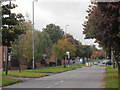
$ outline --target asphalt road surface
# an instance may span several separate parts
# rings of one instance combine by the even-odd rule
[[[93,66],[91,67],[84,67],[74,70],[61,73],[52,75],[50,76],[45,77],[41,78],[31,79],[25,82],[12,85],[5,87],[3,88],[103,88],[104,83],[105,85],[104,79],[105,67]]]

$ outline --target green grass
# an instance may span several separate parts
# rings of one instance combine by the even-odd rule
[[[107,67],[106,76],[106,84],[105,88],[118,88],[118,68],[113,68],[110,66],[105,66]]]
[[[39,73],[58,73],[71,70],[78,68],[81,68],[79,67],[84,66],[80,64],[76,65],[78,64],[74,65],[70,65],[69,69],[67,64],[65,69],[63,66],[57,67],[48,67],[40,69],[35,69],[34,72]],[[34,70],[23,70],[23,72],[32,72]]]
[[[9,71],[7,76],[6,74],[5,76],[5,72],[2,73],[3,76],[12,77],[21,77],[25,78],[26,77],[31,78],[29,77],[34,78],[39,77],[48,76],[48,74],[44,73],[36,73],[32,71],[33,72],[22,72],[20,73],[16,71]]]
[[[22,82],[22,80],[15,79],[7,78],[2,78],[2,86],[5,86],[13,84],[20,82]]]

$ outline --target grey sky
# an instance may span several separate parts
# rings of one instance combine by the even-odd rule
[[[90,45],[94,44],[94,40],[86,40],[84,39],[84,35],[82,34],[83,28],[82,24],[83,24],[86,19],[85,20],[85,16],[87,16],[86,10],[87,10],[89,3],[90,5],[90,0],[83,0],[85,1],[79,0],[38,0],[38,2],[35,2],[35,28],[39,30],[42,30],[43,27],[44,29],[46,25],[52,23],[56,24],[57,25],[61,26],[61,27],[64,31],[65,25],[69,25],[69,27],[67,27],[67,32],[73,35],[75,39],[79,40],[80,41],[84,44],[88,44]],[[16,0],[15,2],[18,6],[18,8],[17,8],[12,12],[21,13],[25,16],[26,16],[26,14],[30,17],[26,19],[28,19],[32,20],[32,1],[34,0]],[[94,45],[99,45],[97,44],[96,44]]]

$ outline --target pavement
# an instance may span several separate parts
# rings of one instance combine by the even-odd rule
[[[104,79],[105,67],[102,67],[94,65],[95,66],[87,67],[85,66],[81,68],[76,69],[76,70],[69,71],[57,74],[54,74],[46,77],[40,78],[36,78],[28,80],[28,81],[16,84],[4,87],[5,88],[103,88],[104,84],[105,84]]]

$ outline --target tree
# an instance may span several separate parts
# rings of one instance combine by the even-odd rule
[[[92,54],[92,51],[89,45],[82,45],[80,42],[79,44],[76,52],[79,57],[83,58],[83,63],[85,63],[85,57],[88,58],[90,58]]]
[[[22,20],[23,19],[23,15],[21,14],[10,13],[12,12],[10,11],[18,6],[14,4],[13,5],[10,1],[9,4],[3,5],[2,8],[2,30],[1,28],[2,32],[2,44],[3,46],[7,46],[8,50],[6,51],[9,51],[9,47],[11,47],[13,42],[14,42],[15,38],[16,40],[20,34],[24,33],[24,31],[20,29],[19,24],[19,20]],[[8,52],[7,54],[6,69],[6,76],[8,73]],[[7,18],[6,16],[7,14]]]
[[[107,47],[109,50],[113,51],[115,58],[116,61],[118,65],[118,71],[120,75],[120,62],[119,64],[120,60],[119,61],[120,53],[120,46],[119,48],[120,40],[119,34],[120,32],[119,28],[120,24],[119,19],[120,15],[118,14],[120,14],[120,10],[119,6],[120,2],[97,2],[95,3],[93,2],[94,5],[93,6],[91,5],[88,11],[86,12],[88,12],[88,16],[87,17],[88,21],[84,23],[84,32],[83,32],[88,40],[90,38],[95,38],[100,45],[105,48]],[[115,0],[111,0],[113,1]]]
[[[79,41],[75,39],[74,38],[71,34],[67,33],[69,34],[65,34],[63,37],[63,39],[67,39],[68,42],[71,42],[76,48],[78,45]]]
[[[70,58],[73,58],[75,55],[76,47],[66,40],[59,40],[57,44],[53,44],[55,45],[53,47],[56,54],[56,57],[60,60],[64,59],[65,56],[67,51],[71,52],[70,53]]]
[[[50,24],[45,27],[47,28],[42,28],[44,29],[42,30],[47,32],[49,36],[52,41],[52,43],[57,43],[58,41],[58,40],[62,39],[63,35],[64,35],[64,31],[60,28],[61,27],[54,24]]]
[[[33,57],[32,58],[33,54],[33,49],[32,44],[33,46],[32,33],[32,26],[31,21],[27,21],[29,22],[24,22],[22,26],[21,24],[21,26],[24,30],[26,33],[22,34],[19,38],[19,40],[16,40],[13,45],[12,47],[13,53],[15,56],[20,57],[24,59],[27,59],[29,68],[33,67],[31,66],[32,62],[31,64]],[[37,61],[41,61],[43,59],[42,54],[47,54],[47,58],[51,58],[50,57],[52,53],[51,52],[52,46],[52,42],[47,32],[43,31],[41,32],[37,30],[35,30],[34,35],[35,41],[34,45],[35,45],[34,51],[35,49],[35,62]]]
[[[52,51],[52,45],[53,45],[51,40],[47,32],[45,31],[39,32],[41,31],[35,31],[35,59],[41,61],[39,60],[43,61],[43,58],[42,54],[46,54],[47,55],[46,58],[50,58],[52,54],[51,49]],[[45,62],[45,61],[44,60],[44,62]]]

